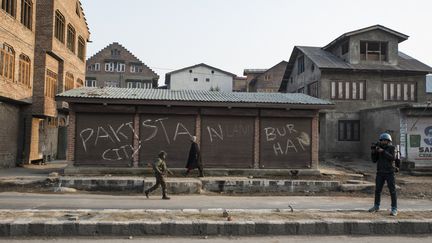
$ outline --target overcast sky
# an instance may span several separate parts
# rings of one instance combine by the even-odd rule
[[[294,45],[323,47],[343,33],[377,24],[380,24],[409,36],[408,40],[399,45],[400,50],[432,67],[432,0],[363,0],[359,1],[343,0],[135,0],[81,0],[91,33],[91,41],[88,45],[87,56],[89,57],[112,42],[120,42],[160,76],[159,85],[164,82],[165,73],[174,70],[200,63],[204,63],[241,76],[245,68],[269,68],[283,60],[288,60]]]

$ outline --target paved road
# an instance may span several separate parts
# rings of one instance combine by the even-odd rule
[[[171,200],[161,200],[159,195],[147,199],[143,196],[122,196],[106,195],[84,194],[34,194],[10,192],[0,193],[0,209],[211,209],[215,208],[238,209],[282,209],[287,208],[291,204],[294,209],[341,210],[351,210],[358,209],[363,210],[369,208],[373,202],[373,198],[331,197],[308,197],[292,196],[294,197],[282,196],[243,197],[225,196],[205,196],[201,195],[189,196],[172,196]],[[406,209],[411,210],[432,210],[432,201],[428,200],[399,200],[399,208],[402,210]],[[389,208],[390,198],[387,196],[383,196],[383,204],[382,208]]]
[[[158,237],[160,238],[152,237],[127,239],[125,238],[118,238],[84,239],[86,238],[66,239],[0,239],[0,243],[69,243],[85,243],[89,242],[94,243],[126,243],[143,242],[148,243],[152,242],[159,243],[168,243],[172,242],[181,243],[223,243],[227,242],[246,243],[256,243],[260,242],[271,243],[291,243],[306,242],[329,243],[344,243],[348,242],[353,243],[386,243],[390,242],[395,243],[415,243],[432,242],[432,236],[421,237],[417,236],[413,237],[358,237],[336,236],[331,236],[327,237],[323,236],[312,237],[302,236],[281,236],[279,237],[252,237],[232,238],[234,237],[226,238],[215,238],[211,237],[207,239],[199,238],[176,238]]]

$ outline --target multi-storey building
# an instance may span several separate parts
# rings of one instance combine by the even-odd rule
[[[23,138],[24,119],[22,116],[23,111],[29,108],[32,103],[32,94],[34,86],[33,77],[33,69],[35,62],[34,56],[35,50],[35,34],[36,0],[1,0],[0,17],[0,125],[0,167],[10,167],[14,166],[21,155],[20,150],[22,150]]]
[[[233,81],[236,75],[208,65],[203,63],[201,63],[196,65],[184,68],[167,73],[165,77],[165,83],[169,89],[174,90],[199,90],[233,92]]]
[[[27,163],[33,160],[52,159],[65,156],[66,144],[61,142],[66,141],[67,103],[56,103],[55,95],[69,89],[82,86],[85,75],[85,56],[86,44],[89,38],[89,31],[80,2],[76,0],[2,0],[0,14],[1,19],[0,32],[0,100],[0,120],[3,125],[0,129],[0,166],[7,167],[22,163]]]
[[[87,60],[87,70],[85,86],[90,87],[110,87],[133,88],[157,88],[159,76],[129,51],[117,42],[114,42],[97,53]]]
[[[265,92],[267,93],[278,92],[280,86],[284,79],[286,79],[285,75],[288,62],[282,60],[281,62],[272,67],[268,69],[248,69],[244,70],[244,75],[246,75],[248,80],[247,87],[248,92]]]
[[[284,92],[296,93],[304,93],[334,102],[336,108],[320,115],[320,155],[324,157],[337,156],[367,156],[371,142],[376,141],[378,134],[385,131],[392,133],[395,144],[400,144],[402,155],[408,156],[407,139],[410,133],[405,130],[410,123],[413,114],[399,109],[386,112],[367,111],[373,108],[403,107],[413,109],[418,109],[417,104],[425,104],[432,98],[432,94],[426,92],[426,74],[432,72],[432,68],[409,56],[399,51],[398,44],[408,39],[408,36],[380,25],[376,25],[344,34],[324,47],[312,47],[296,46],[291,54],[286,73],[289,78],[282,83],[280,90]],[[432,117],[428,117],[430,124]]]

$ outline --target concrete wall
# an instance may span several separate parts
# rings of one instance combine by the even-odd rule
[[[20,109],[18,106],[12,105],[6,103],[0,102],[0,164],[0,168],[4,168],[15,167],[17,159],[19,135],[19,123]]]
[[[304,88],[304,91],[307,95],[308,91],[308,85],[321,79],[321,69],[320,71],[313,62],[306,56],[304,56],[305,68],[304,72],[299,74],[298,73],[298,58],[294,65],[291,75],[288,81],[287,90],[288,93],[297,93],[300,88]],[[320,82],[318,85],[320,86]]]
[[[171,74],[170,89],[173,90],[207,90],[213,89],[218,87],[221,91],[228,92],[232,92],[233,82],[233,76],[223,73],[217,70],[202,66],[191,68],[186,70]],[[198,79],[198,81],[194,81],[194,77]],[[210,81],[206,81],[207,78]],[[192,72],[189,71],[192,70]],[[211,72],[214,71],[214,73]]]
[[[140,80],[146,83],[151,84],[151,87],[156,88],[158,84],[159,76],[124,47],[118,43],[114,42],[116,43],[111,44],[94,55],[88,59],[87,64],[87,70],[86,79],[91,80],[96,80],[96,86],[101,87],[105,86],[107,81],[114,81],[119,83],[119,87],[123,88],[127,87],[126,80]],[[109,72],[105,71],[105,62],[116,62],[125,63],[125,72]],[[139,73],[135,72],[131,72],[131,65],[141,65],[143,71]],[[101,66],[99,71],[93,70],[89,67],[97,63]],[[111,51],[117,49],[121,54],[113,56]]]
[[[432,117],[429,111],[428,114],[421,116],[410,116],[406,117],[406,123],[407,131],[406,136],[407,140],[406,149],[406,159],[411,162],[415,162],[415,167],[432,167],[432,135],[431,131],[432,127]]]

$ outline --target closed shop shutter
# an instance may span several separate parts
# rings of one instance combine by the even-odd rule
[[[298,168],[296,169],[307,168],[311,165],[311,118],[261,118],[260,135],[260,167],[263,168]]]
[[[117,114],[113,113],[109,114],[76,113],[76,142],[75,165],[95,165],[102,166],[127,167],[132,165],[133,143],[134,131],[133,118],[133,114]]]
[[[172,115],[162,114],[158,115],[150,114],[142,114],[140,117],[140,140],[141,144],[140,155],[140,166],[144,166],[153,161],[161,150],[167,151],[167,166],[170,168],[184,168],[186,164],[191,143],[190,138],[195,135],[195,116],[191,115]]]
[[[253,168],[253,154],[254,132],[254,117],[239,117],[217,116],[203,116],[202,120],[201,133],[202,140],[201,145],[202,156],[204,167],[223,168]]]

